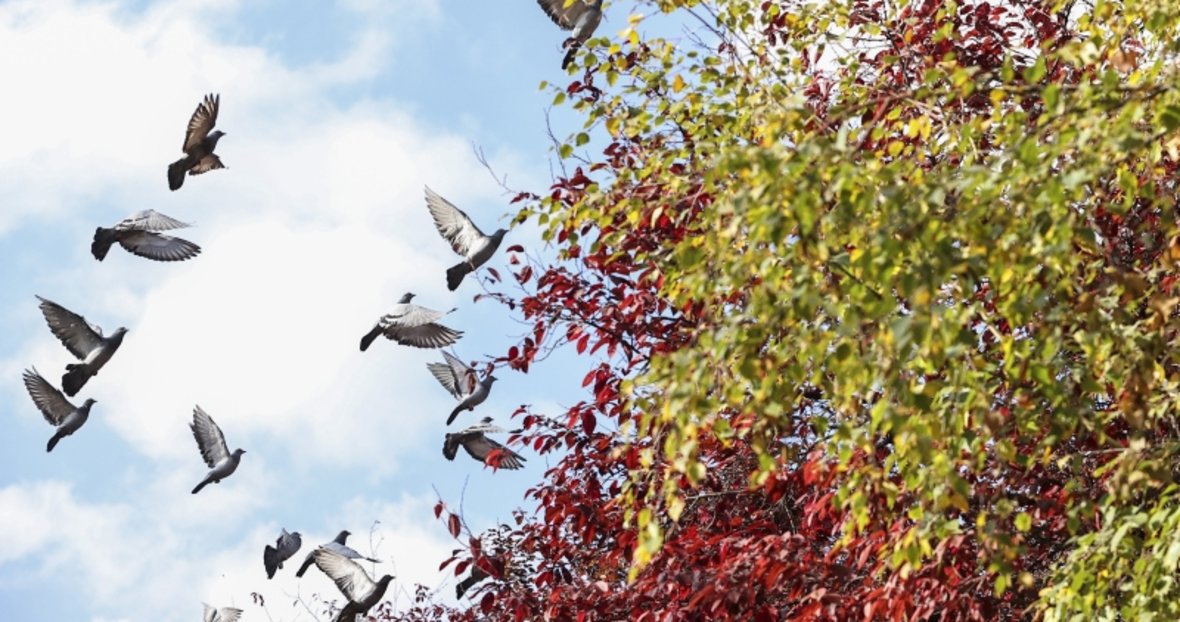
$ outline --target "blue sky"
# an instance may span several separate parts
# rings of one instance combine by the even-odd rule
[[[8,329],[0,333],[0,619],[171,621],[199,619],[202,602],[246,609],[244,620],[313,620],[317,594],[335,598],[335,587],[317,572],[297,581],[289,567],[267,582],[260,553],[282,527],[304,533],[302,555],[343,528],[355,532],[350,544],[383,560],[376,570],[397,575],[390,597],[407,607],[415,582],[437,588],[442,599],[453,596],[454,577],[436,570],[454,544],[430,511],[439,494],[462,507],[475,530],[507,519],[545,469],[545,459],[526,450],[527,470],[493,473],[463,455],[450,464],[439,451],[452,400],[424,368],[442,356],[381,341],[362,356],[357,340],[405,290],[427,307],[458,308],[445,323],[468,332],[454,350],[466,360],[502,354],[525,329],[502,306],[471,300],[483,287],[471,277],[454,293],[446,291],[443,272],[455,259],[433,228],[422,197],[425,183],[464,209],[487,231],[508,225],[509,199],[471,153],[477,143],[513,188],[542,190],[548,186],[552,159],[544,112],[553,96],[537,89],[542,80],[562,81],[560,33],[531,0],[498,3],[457,0],[350,0],[337,3],[269,0],[138,1],[12,0],[0,4],[0,136],[0,319]],[[43,449],[52,432],[23,390],[20,370],[33,365],[56,384],[70,356],[45,327],[34,294],[59,302],[109,331],[124,325],[131,330],[115,358],[76,397],[98,399],[87,425],[48,454]],[[151,263],[115,248],[101,264],[88,255],[92,230],[148,208],[197,224],[180,235],[203,246],[203,255],[182,264]],[[489,402],[457,419],[456,429],[489,414],[502,424],[521,403],[552,413],[580,398],[584,364],[559,355],[525,375],[502,369]],[[229,169],[189,179],[178,193],[168,191],[164,169],[177,157],[187,119],[207,92],[221,93],[219,152]],[[206,472],[188,428],[194,403],[211,413],[233,446],[248,450],[236,475],[194,496],[188,493]],[[518,227],[505,241],[539,251],[536,231]],[[569,111],[557,110],[551,120],[559,135],[579,129]],[[614,35],[626,22],[622,10],[599,31]],[[266,612],[250,603],[252,591],[267,598]],[[506,276],[506,255],[492,261]]]

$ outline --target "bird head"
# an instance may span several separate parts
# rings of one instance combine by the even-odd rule
[[[487,377],[487,381],[490,383],[494,382],[498,379],[494,376],[489,374]]]
[[[506,229],[500,228],[495,231],[491,237],[497,241],[497,244],[508,231]]]
[[[234,450],[233,454],[235,457],[239,457],[247,451],[244,450],[239,448]]]
[[[91,398],[87,398],[84,403],[83,405],[83,409],[87,409],[88,410],[92,405],[96,403],[96,400]]]
[[[123,335],[128,332],[128,329],[124,327],[119,327],[114,331],[112,336],[119,336]]]
[[[207,140],[215,146],[219,139],[225,135],[226,133],[220,130],[216,130],[208,134]]]
[[[406,292],[399,301],[400,304],[404,304],[408,303],[415,297],[415,293]]]

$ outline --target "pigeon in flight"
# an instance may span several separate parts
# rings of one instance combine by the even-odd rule
[[[377,582],[373,581],[360,565],[345,555],[333,550],[321,547],[312,553],[316,566],[333,580],[348,602],[335,618],[333,622],[354,622],[380,601],[394,577],[387,574],[381,577]]]
[[[219,94],[208,94],[197,107],[190,120],[186,131],[182,150],[186,155],[170,165],[168,169],[169,188],[174,191],[182,186],[186,172],[190,175],[198,175],[211,170],[225,168],[219,157],[213,152],[219,140],[225,133],[219,130],[212,131],[217,119],[219,108]]]
[[[204,609],[203,622],[237,622],[241,617],[243,610],[231,607],[225,607],[217,609],[203,603]]]
[[[445,389],[461,401],[450,414],[446,425],[450,425],[459,413],[464,410],[473,410],[475,406],[485,401],[496,378],[489,373],[481,382],[475,371],[456,357],[444,351],[443,355],[447,363],[432,363],[426,364],[429,370]]]
[[[352,533],[346,530],[341,530],[333,541],[321,545],[317,550],[326,549],[340,554],[350,559],[363,559],[375,563],[379,563],[379,560],[363,556],[358,552],[345,544],[348,537]],[[309,567],[313,564],[315,551],[311,551],[306,557],[302,565],[296,573],[296,577],[302,577]]]
[[[389,339],[401,344],[422,348],[437,348],[452,345],[463,335],[462,331],[454,330],[437,323],[440,318],[453,311],[440,312],[409,303],[416,294],[406,293],[389,313],[380,318],[373,328],[361,339],[360,350],[365,351],[377,337],[383,334]]]
[[[300,549],[302,542],[300,532],[289,533],[283,528],[274,547],[267,545],[264,550],[264,565],[267,573],[268,579],[272,579],[278,569],[283,568],[283,562],[293,556]]]
[[[456,598],[459,599],[473,586],[477,583],[489,577],[489,573],[475,564],[472,564],[470,573],[468,577],[461,581],[456,586]]]
[[[82,317],[47,299],[37,296],[41,310],[52,332],[74,356],[83,362],[67,364],[67,370],[62,379],[62,386],[67,396],[73,396],[103,367],[119,347],[127,330],[124,326],[116,329],[110,337],[104,337],[100,328],[90,324]]]
[[[465,275],[476,270],[490,259],[499,246],[507,230],[498,228],[490,237],[485,235],[470,219],[466,214],[451,203],[426,186],[425,191],[427,205],[438,231],[445,240],[450,243],[454,252],[462,256],[464,260],[446,271],[448,290],[455,291]]]
[[[162,231],[192,226],[149,209],[138,212],[121,221],[112,228],[97,227],[95,232],[91,248],[93,256],[100,261],[104,259],[113,243],[117,242],[130,253],[157,261],[177,261],[189,259],[200,253],[200,247],[186,240],[156,233]]]
[[[603,0],[537,0],[541,7],[552,21],[562,29],[572,31],[570,36],[563,44],[563,48],[569,48],[562,62],[562,69],[566,69],[574,57],[578,49],[591,37],[601,21]]]
[[[192,490],[192,494],[196,494],[209,483],[218,483],[233,473],[239,465],[241,456],[245,451],[239,448],[230,453],[223,434],[221,430],[207,413],[199,405],[194,408],[193,421],[190,425],[195,439],[204,461],[211,469],[205,478]]]
[[[492,424],[492,418],[486,416],[480,423],[456,433],[446,433],[443,449],[443,454],[449,460],[454,460],[460,444],[472,458],[494,468],[501,468],[509,470],[516,470],[523,467],[523,457],[485,435],[491,433],[503,433],[507,431]],[[498,458],[489,461],[489,456],[498,449]]]
[[[28,392],[34,403],[49,423],[57,427],[56,432],[48,442],[47,452],[51,452],[61,439],[74,433],[87,421],[91,407],[97,401],[88,398],[81,407],[76,407],[70,402],[34,369],[26,369],[23,374],[24,383]]]

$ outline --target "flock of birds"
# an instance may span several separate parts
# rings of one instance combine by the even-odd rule
[[[95,400],[88,398],[78,406],[67,398],[75,396],[111,360],[129,330],[121,326],[108,336],[81,315],[38,295],[39,307],[52,333],[79,362],[67,364],[59,390],[33,367],[23,371],[23,381],[34,404],[48,422],[56,428],[46,447],[51,453],[61,439],[75,433],[86,423]],[[163,233],[192,225],[151,210],[143,210],[110,227],[97,227],[91,245],[92,255],[101,262],[115,243],[136,256],[163,262],[190,260],[201,253],[200,245]],[[393,577],[387,574],[375,582],[356,560],[374,561],[346,545],[347,530],[308,554],[296,574],[300,578],[313,564],[333,580],[348,602],[334,620],[352,622],[380,601]],[[463,211],[427,187],[425,193],[427,208],[439,233],[463,259],[445,272],[449,291],[457,290],[466,275],[475,271],[494,255],[507,231],[502,228],[486,236]],[[453,346],[464,333],[438,323],[451,311],[441,312],[413,304],[414,293],[406,293],[360,340],[360,350],[365,352],[380,335],[401,345],[435,349]],[[169,189],[180,190],[186,177],[226,168],[215,150],[225,132],[214,129],[220,106],[220,95],[210,94],[198,105],[189,122],[182,147],[184,156],[167,167]],[[449,426],[462,411],[470,411],[486,400],[496,379],[489,371],[483,376],[455,355],[442,350],[444,362],[427,364],[430,372],[458,401],[445,423]],[[196,405],[189,425],[202,458],[210,470],[191,492],[195,495],[210,483],[219,483],[238,469],[244,449],[230,451],[222,430],[208,413]],[[485,417],[477,424],[444,436],[443,455],[452,461],[461,447],[474,459],[493,468],[521,469],[525,459],[487,435],[507,432]],[[562,66],[567,67],[579,47],[591,36],[601,20],[603,0],[537,0],[548,16],[562,29],[573,31],[562,46],[567,50]],[[268,580],[302,547],[301,534],[283,529],[274,546],[267,545],[262,556]],[[215,608],[205,604],[203,622],[236,622],[243,610],[232,607]]]

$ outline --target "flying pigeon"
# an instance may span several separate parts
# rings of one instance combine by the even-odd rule
[[[278,569],[283,568],[283,562],[293,556],[301,546],[301,536],[299,532],[288,533],[284,528],[273,547],[268,544],[264,550],[264,565],[267,573],[268,579],[272,579]]]
[[[241,617],[243,610],[231,607],[225,607],[216,609],[207,604],[203,603],[204,609],[203,622],[237,622]]]
[[[563,48],[569,48],[562,62],[562,69],[566,69],[572,60],[577,51],[593,34],[601,20],[603,0],[537,0],[541,7],[552,21],[563,30],[572,30],[571,35],[563,44]]]
[[[82,317],[47,299],[37,296],[43,314],[52,332],[74,356],[83,362],[67,364],[65,373],[62,378],[62,386],[67,396],[73,396],[103,367],[119,347],[127,330],[124,326],[116,329],[110,337],[104,337],[100,328],[90,324]]]
[[[169,188],[174,191],[182,186],[186,172],[190,175],[198,175],[211,170],[225,168],[219,157],[213,153],[219,139],[226,134],[221,130],[212,131],[217,119],[219,108],[219,94],[210,94],[205,96],[204,101],[198,105],[189,122],[182,147],[185,156],[170,165],[168,169]]]
[[[378,336],[384,334],[387,338],[400,344],[423,348],[437,348],[452,345],[463,335],[462,331],[456,331],[435,322],[455,309],[445,312],[436,311],[409,303],[416,294],[406,293],[388,314],[384,315],[360,341],[360,350],[365,351]]]
[[[334,619],[334,622],[355,622],[359,616],[363,616],[380,601],[393,577],[387,574],[383,576],[375,583],[360,565],[345,555],[333,550],[321,547],[312,553],[316,566],[334,581],[341,592],[349,601]]]
[[[239,465],[241,456],[245,451],[239,448],[231,454],[228,449],[224,436],[221,430],[207,413],[197,405],[194,409],[193,420],[190,426],[199,449],[205,462],[211,469],[205,478],[192,490],[192,494],[196,494],[209,483],[218,483],[233,473]]]
[[[350,559],[363,559],[375,563],[379,563],[379,560],[363,556],[358,552],[345,544],[347,539],[351,532],[343,530],[336,536],[334,540],[322,545],[318,549],[326,549],[340,554]],[[296,577],[302,577],[314,561],[314,550],[306,556],[302,565],[296,573]]]
[[[431,363],[427,364],[428,369],[447,391],[460,400],[447,419],[447,425],[450,425],[459,413],[464,410],[472,410],[478,405],[485,401],[489,394],[492,383],[497,379],[489,373],[481,382],[474,370],[456,357],[444,351],[443,353],[446,363]]]
[[[439,233],[450,244],[454,252],[462,256],[464,260],[446,271],[448,290],[455,291],[466,274],[474,271],[487,262],[497,249],[508,230],[498,229],[490,236],[485,236],[466,214],[451,203],[426,186],[425,191],[427,205]]]
[[[47,452],[51,452],[61,439],[74,433],[87,421],[91,407],[97,401],[87,398],[81,407],[76,407],[70,402],[34,369],[26,369],[23,374],[24,383],[34,403],[49,423],[57,427],[56,432],[48,442]]]
[[[93,256],[100,261],[104,259],[113,243],[117,242],[130,253],[157,261],[177,261],[189,259],[200,253],[200,247],[186,240],[156,233],[162,231],[192,226],[149,209],[138,212],[121,221],[112,228],[97,227],[95,232],[91,248]]]
[[[501,468],[509,470],[515,470],[523,467],[523,457],[486,436],[489,433],[502,433],[507,431],[491,424],[492,418],[486,416],[480,423],[465,429],[457,433],[446,433],[443,449],[443,454],[449,460],[454,460],[460,444],[472,458],[494,468]],[[498,460],[489,462],[488,458],[496,450],[500,450]]]

